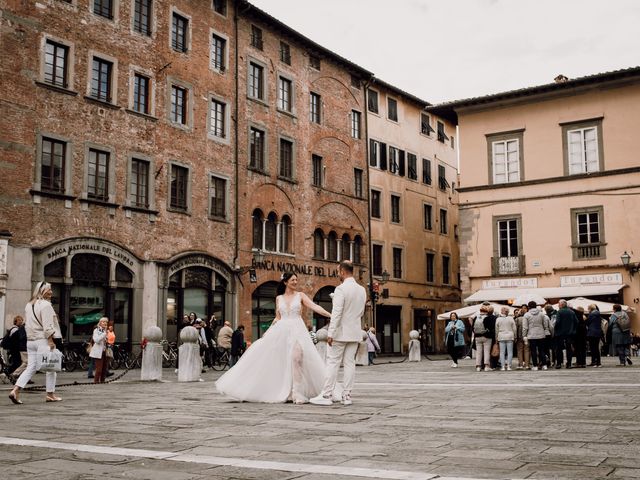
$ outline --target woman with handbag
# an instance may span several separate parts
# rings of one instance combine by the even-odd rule
[[[44,282],[38,282],[31,298],[25,308],[25,315],[26,321],[25,326],[27,337],[27,367],[17,380],[15,386],[8,396],[14,404],[22,404],[20,397],[20,390],[24,388],[35,373],[37,368],[36,364],[38,352],[47,349],[53,351],[55,347],[54,337],[61,337],[57,316],[50,301],[52,296],[51,284]],[[63,399],[55,395],[56,371],[46,371],[46,402],[58,402]]]
[[[447,347],[447,352],[451,357],[452,361],[451,368],[458,368],[458,360],[462,355],[462,351],[465,346],[465,339],[464,337],[465,327],[464,323],[460,320],[455,312],[450,313],[450,319],[445,328],[445,343]]]
[[[93,341],[93,346],[91,349],[89,356],[95,360],[96,367],[94,377],[94,383],[103,383],[105,379],[107,371],[107,361],[106,357],[107,343],[107,335],[108,317],[101,317],[93,333],[92,339]]]

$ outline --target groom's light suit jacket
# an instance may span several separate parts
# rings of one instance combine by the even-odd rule
[[[362,342],[362,329],[361,320],[364,314],[367,296],[365,288],[358,284],[352,276],[344,280],[342,284],[335,289],[332,301],[333,302],[331,319],[328,330],[328,336],[339,342]]]

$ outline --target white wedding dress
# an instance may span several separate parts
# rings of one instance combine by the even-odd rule
[[[325,378],[325,365],[312,341],[301,315],[302,306],[300,293],[296,293],[289,304],[284,297],[280,297],[279,306],[280,320],[271,326],[261,339],[254,341],[237,363],[216,382],[218,392],[235,400],[252,402],[273,403],[281,403],[289,401],[304,403],[321,392]]]

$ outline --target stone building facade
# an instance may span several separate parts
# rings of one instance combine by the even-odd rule
[[[367,129],[369,141],[369,165],[371,208],[372,267],[373,281],[379,297],[376,303],[375,322],[381,347],[385,353],[398,353],[406,351],[410,330],[417,329],[420,333],[424,352],[444,351],[444,322],[437,320],[437,314],[457,308],[460,301],[458,272],[457,159],[455,123],[424,111],[429,103],[376,78],[368,88]]]

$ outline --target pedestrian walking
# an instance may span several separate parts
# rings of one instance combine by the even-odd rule
[[[602,320],[600,313],[594,304],[588,305],[587,328],[587,336],[591,357],[591,362],[590,366],[595,367],[601,367],[601,359],[600,342],[603,337]]]
[[[465,327],[464,323],[460,320],[455,312],[451,312],[449,321],[445,327],[445,344],[447,347],[447,351],[452,360],[451,368],[458,368],[458,361],[461,357],[466,343],[464,337]]]
[[[559,302],[559,309],[557,313],[554,328],[555,356],[555,368],[558,369],[562,368],[564,357],[563,351],[566,351],[566,369],[572,368],[573,348],[573,343],[576,333],[578,325],[578,319],[572,310],[568,306],[566,300],[562,299]]]
[[[484,371],[490,371],[490,353],[493,337],[492,333],[487,327],[485,321],[488,315],[489,302],[484,302],[480,308],[479,312],[475,317],[473,323],[473,331],[476,348],[476,371],[481,372],[484,366]]]
[[[242,355],[245,349],[244,333],[245,325],[240,325],[233,333],[231,341],[231,347],[229,365],[232,368]]]
[[[367,342],[368,360],[368,365],[372,365],[375,357],[378,352],[379,354],[381,350],[376,335],[376,331],[374,327],[372,327],[366,330],[367,335],[366,344]]]
[[[223,348],[227,350],[231,348],[231,341],[233,333],[233,329],[231,328],[231,324],[227,321],[225,321],[223,327],[218,331],[217,341],[218,347]]]
[[[576,330],[576,334],[574,338],[574,351],[576,359],[575,368],[586,368],[587,325],[583,307],[579,306],[574,311],[578,321]]]
[[[621,305],[615,304],[613,307],[614,313],[610,316],[609,323],[609,327],[611,331],[612,342],[615,348],[620,361],[619,366],[625,366],[625,364],[632,365],[632,362],[630,356],[630,346],[632,342],[631,333],[630,329],[631,325],[627,312],[622,311]]]
[[[532,370],[538,370],[541,365],[542,370],[547,370],[545,354],[545,346],[546,336],[550,333],[549,328],[549,318],[537,305],[535,301],[528,302],[528,312],[525,314],[523,324],[523,337],[525,342],[530,344],[532,366]]]
[[[2,346],[9,352],[9,367],[8,372],[9,378],[13,383],[22,373],[26,369],[28,361],[27,346],[27,338],[24,318],[18,315],[14,317],[13,326],[7,333],[2,342]]]
[[[90,358],[94,358],[95,364],[94,383],[103,383],[106,377],[107,369],[107,361],[106,357],[107,343],[107,330],[109,321],[107,317],[101,317],[92,334],[93,345],[89,354]]]
[[[27,351],[28,357],[27,366],[16,382],[15,386],[8,396],[14,404],[23,404],[20,398],[20,392],[27,384],[36,371],[36,359],[38,355],[38,351],[55,348],[54,336],[61,336],[57,316],[50,301],[52,296],[51,284],[44,282],[38,282],[31,298],[25,308],[25,316],[26,320],[25,327],[27,338]],[[46,402],[57,402],[63,400],[55,394],[56,372],[46,372]]]
[[[502,307],[500,314],[496,322],[495,331],[495,338],[499,345],[500,353],[499,362],[501,366],[501,371],[512,371],[513,346],[517,333],[517,329],[516,324],[513,318],[509,313],[509,307]]]
[[[530,347],[528,343],[524,341],[523,329],[524,315],[527,313],[528,309],[527,305],[522,305],[522,307],[514,312],[517,331],[517,337],[516,344],[518,363],[518,369],[531,369],[530,360]]]

